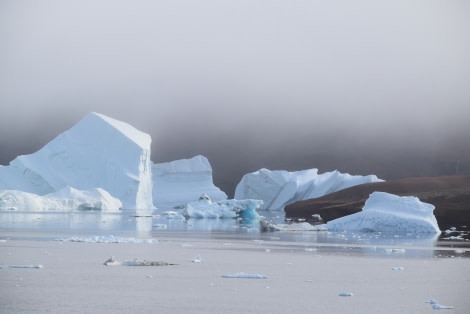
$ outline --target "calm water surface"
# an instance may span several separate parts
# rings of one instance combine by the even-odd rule
[[[83,237],[112,235],[117,237],[154,238],[158,239],[168,237],[190,238],[250,241],[264,243],[280,250],[301,250],[326,254],[330,253],[357,254],[372,256],[434,257],[470,257],[470,243],[467,230],[457,229],[453,234],[427,235],[367,233],[312,231],[260,232],[259,220],[243,221],[236,219],[185,219],[171,218],[161,212],[123,210],[115,213],[108,213],[97,211],[63,212],[32,212],[24,211],[0,212],[0,238],[40,240],[53,240],[70,237]],[[286,224],[283,212],[259,212],[267,220],[275,224]]]

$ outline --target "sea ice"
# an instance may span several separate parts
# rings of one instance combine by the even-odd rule
[[[259,221],[261,226],[261,231],[269,232],[276,231],[323,231],[317,226],[311,225],[310,223],[306,222],[287,224],[273,224],[263,219]]]
[[[267,279],[268,277],[264,275],[258,274],[252,274],[241,272],[237,273],[231,274],[226,274],[222,275],[222,277],[227,278],[241,278],[258,279]]]
[[[100,188],[96,188],[84,191],[75,189],[68,186],[60,190],[45,195],[41,195],[15,190],[8,190],[0,191],[0,210],[14,210],[43,211],[64,211],[87,210],[99,210],[109,212],[115,212],[121,210],[122,204],[118,199],[113,197],[106,191]]]
[[[103,264],[106,266],[164,266],[177,265],[163,261],[152,261],[137,259],[124,261],[120,261],[113,256],[106,260]]]
[[[203,260],[200,255],[197,255],[196,257],[191,260],[191,262],[196,263],[202,263],[203,261]]]
[[[216,202],[212,202],[208,194],[204,193],[200,196],[198,201],[187,203],[179,214],[187,218],[237,218],[237,217],[249,219],[258,219],[259,216],[255,210],[262,205],[262,201],[256,200],[225,200]]]
[[[436,310],[451,309],[455,308],[453,306],[443,305],[439,304],[437,300],[431,299],[425,302],[433,306],[431,307]]]
[[[347,297],[352,297],[353,295],[353,293],[351,292],[342,292],[338,295],[340,296]]]
[[[158,243],[158,240],[153,238],[149,239],[139,239],[131,237],[127,238],[120,237],[116,237],[112,235],[108,235],[110,236],[95,236],[90,238],[80,237],[60,238],[55,240],[62,242],[78,242],[101,243],[147,243],[149,244]]]
[[[256,199],[263,200],[264,204],[259,209],[277,210],[281,210],[287,205],[302,200],[319,197],[334,192],[356,185],[366,183],[383,181],[374,175],[362,176],[356,176],[348,174],[343,174],[337,171],[318,174],[318,169],[311,169],[293,172],[289,172],[284,170],[278,170],[272,171],[264,168],[252,173],[245,174],[237,186],[235,192],[234,199]]]
[[[44,268],[44,266],[40,264],[36,265],[0,265],[0,269],[5,268],[13,268],[30,269],[40,269]]]
[[[399,271],[404,270],[404,267],[398,266],[397,267],[393,267],[392,270],[398,270]]]
[[[380,232],[391,232],[398,234],[440,233],[436,218],[433,213],[435,206],[420,201],[417,197],[407,196],[402,197],[383,192],[373,192],[366,202],[361,212],[346,216],[330,221],[325,225],[328,230],[333,231],[342,231],[346,230],[351,231]]]

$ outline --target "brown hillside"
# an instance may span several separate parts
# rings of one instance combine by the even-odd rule
[[[421,201],[432,204],[436,207],[434,213],[441,228],[448,226],[453,226],[470,225],[470,175],[460,176],[422,177],[418,177],[363,184],[349,188],[318,198],[300,201],[285,207],[286,218],[311,220],[313,214],[319,214],[325,222],[344,216],[361,211],[366,201],[370,194],[376,191],[386,192],[402,196],[417,196]]]

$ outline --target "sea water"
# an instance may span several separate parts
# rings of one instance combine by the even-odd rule
[[[192,237],[233,240],[256,241],[269,244],[275,250],[299,250],[315,254],[360,254],[370,256],[417,257],[470,257],[470,242],[464,237],[460,239],[451,238],[445,233],[440,235],[430,234],[389,234],[377,232],[336,232],[304,230],[284,232],[262,232],[258,219],[227,218],[223,219],[189,219],[163,211],[147,211],[123,210],[116,213],[109,213],[97,211],[51,212],[12,211],[0,212],[0,238],[9,238],[43,240],[54,240],[74,237],[113,236],[125,238],[156,239],[162,236]],[[272,224],[287,224],[281,212],[260,211],[260,215]],[[460,233],[466,235],[465,230]]]

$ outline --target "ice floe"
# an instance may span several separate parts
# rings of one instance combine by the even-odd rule
[[[433,309],[438,310],[452,309],[455,307],[447,305],[443,305],[439,304],[437,300],[433,299],[431,299],[425,302],[431,305]]]
[[[145,243],[149,244],[158,243],[158,240],[152,238],[142,239],[131,237],[118,237],[111,235],[105,236],[94,236],[89,238],[85,237],[78,237],[78,236],[66,238],[60,238],[55,240],[62,242],[78,242],[99,243]]]
[[[117,259],[113,256],[114,257],[111,257],[103,263],[106,266],[166,266],[175,265],[177,264],[170,263],[163,261],[153,261],[138,259],[129,260],[121,261]]]
[[[0,269],[4,268],[19,269],[40,269],[44,268],[44,266],[40,264],[36,264],[38,265],[0,265]]]
[[[225,274],[221,276],[224,278],[240,278],[257,279],[267,279],[268,277],[264,275],[258,274],[253,274],[241,272],[237,272],[239,273],[229,274]]]
[[[88,190],[79,190],[68,186],[58,191],[42,195],[16,190],[8,190],[0,191],[0,210],[5,210],[14,211],[18,210],[39,211],[73,211],[100,210],[104,212],[119,212],[122,206],[122,204],[120,200],[111,196],[108,192],[100,188],[95,188]]]

